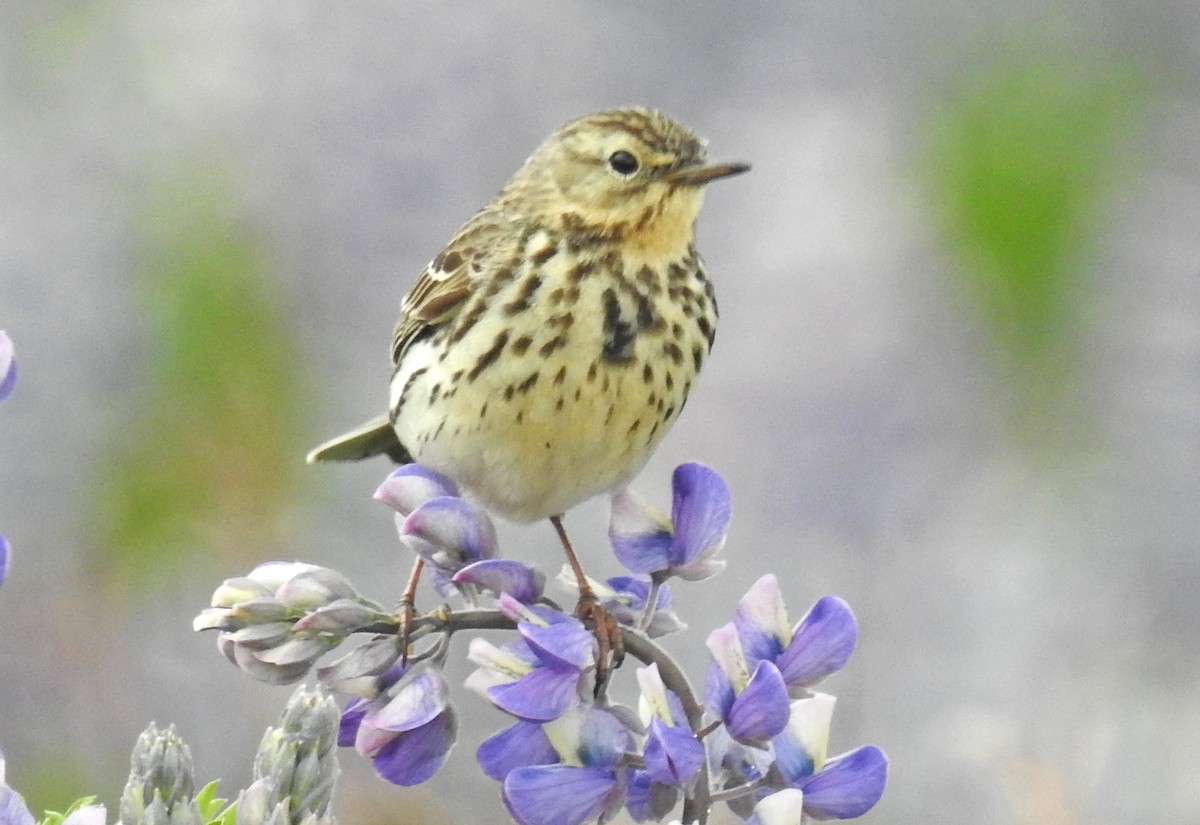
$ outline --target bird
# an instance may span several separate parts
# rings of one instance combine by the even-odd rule
[[[713,287],[695,244],[694,228],[708,183],[749,171],[748,163],[709,163],[704,141],[677,120],[647,107],[606,109],[571,120],[549,135],[487,205],[470,217],[426,267],[401,302],[392,338],[388,412],[310,451],[308,463],[357,460],[385,454],[398,463],[417,462],[450,478],[471,499],[491,513],[519,523],[551,520],[580,586],[580,608],[596,606],[562,522],[564,512],[591,497],[623,487],[640,471],[682,410],[714,343],[718,313]]]

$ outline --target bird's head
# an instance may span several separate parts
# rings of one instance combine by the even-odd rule
[[[709,164],[706,159],[705,142],[684,126],[663,114],[643,108],[622,108],[602,111],[570,121],[550,136],[525,163],[505,189],[505,194],[524,198],[540,219],[563,228],[616,236],[637,244],[659,241],[670,245],[681,235],[690,240],[691,229],[701,205],[704,184],[749,170],[748,163]]]

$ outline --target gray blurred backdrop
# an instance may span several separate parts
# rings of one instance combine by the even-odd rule
[[[890,788],[867,822],[1110,823],[1200,821],[1200,555],[1200,109],[1200,19],[1193,3],[810,0],[802,3],[446,2],[438,4],[122,0],[0,4],[0,324],[16,342],[22,381],[0,413],[0,529],[14,545],[10,576],[0,595],[0,737],[13,783],[40,809],[91,791],[114,803],[135,737],[150,720],[177,722],[204,780],[223,777],[227,793],[247,784],[253,749],[289,693],[242,676],[189,623],[218,581],[269,558],[300,558],[339,567],[381,601],[392,600],[404,567],[389,512],[369,498],[387,466],[303,467],[305,448],[383,408],[391,328],[401,293],[454,229],[492,194],[544,136],[569,117],[615,104],[647,104],[673,114],[709,138],[712,158],[753,161],[752,174],[713,186],[698,231],[723,311],[714,354],[682,418],[635,485],[644,496],[667,507],[672,467],[700,459],[728,478],[736,504],[725,575],[678,591],[693,630],[670,643],[701,679],[704,636],[763,572],[780,574],[793,620],[825,592],[846,597],[861,620],[860,649],[827,689],[839,696],[831,753],[874,742],[891,756]],[[447,770],[419,790],[388,788],[350,751],[337,808],[342,822],[496,822],[499,789],[471,767],[471,752],[500,717],[464,695],[465,732]],[[596,573],[617,572],[605,551],[606,502],[590,502],[567,520]],[[502,528],[505,550],[558,569],[558,548],[548,525]]]

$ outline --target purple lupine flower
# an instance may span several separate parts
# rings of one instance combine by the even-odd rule
[[[345,636],[387,616],[379,606],[360,596],[342,575],[330,569],[297,562],[268,562],[257,567],[247,576],[228,579],[214,592],[210,606],[193,620],[193,630],[219,629],[218,648],[237,666],[255,678],[271,684],[288,684],[303,678],[315,661],[338,645]]]
[[[620,563],[633,573],[654,575],[660,578],[676,576],[693,582],[713,576],[723,568],[724,562],[712,558],[724,545],[731,514],[730,495],[724,480],[714,470],[696,463],[687,463],[676,468],[672,480],[673,498],[671,519],[666,519],[630,490],[622,490],[613,495],[609,534],[612,545]]]
[[[762,745],[786,727],[790,710],[787,687],[778,668],[769,660],[762,660],[750,671],[734,624],[730,623],[711,632],[706,643],[712,656],[706,686],[706,704],[709,712],[721,719],[730,735],[738,742],[754,746]]]
[[[595,706],[576,708],[545,726],[546,733],[560,760],[559,764],[524,766],[509,771],[503,781],[502,798],[511,815],[521,825],[574,825],[599,818],[607,819],[623,804],[628,771],[621,766],[624,756],[632,748],[632,737],[627,727],[613,714]]]
[[[881,750],[873,746],[861,747],[832,759],[826,758],[829,731],[835,699],[827,694],[815,693],[811,697],[793,702],[787,728],[771,741],[775,770],[786,785],[804,792],[803,806],[806,814],[815,819],[848,819],[860,816],[876,804],[885,790],[888,760]]]
[[[436,668],[410,668],[397,664],[378,680],[382,690],[374,699],[355,698],[343,710],[338,739],[339,746],[353,745],[359,753],[371,759],[377,774],[390,783],[405,786],[415,785],[430,779],[443,764],[456,739],[457,718],[449,698],[449,688],[440,670]]]
[[[522,603],[529,604],[537,602],[543,594],[545,583],[545,576],[541,571],[515,560],[490,558],[468,564],[453,575],[451,580],[456,586],[471,585],[499,596],[506,593]]]
[[[454,483],[445,477],[419,464],[412,463],[401,466],[392,472],[375,492],[374,498],[392,507],[403,517],[407,516],[422,504],[434,498],[447,496],[454,497],[458,496],[458,490]]]
[[[630,816],[635,822],[660,821],[676,806],[681,792],[677,786],[656,782],[645,769],[631,769],[628,773],[625,791],[626,795],[625,806]]]
[[[777,578],[772,574],[766,574],[753,585],[739,603],[734,622],[748,667],[753,668],[761,661],[771,661],[779,668],[792,698],[801,698],[809,688],[844,666],[855,648],[857,637],[857,622],[847,603],[834,596],[827,596],[817,601],[794,627],[788,625],[786,611]]]
[[[430,566],[435,586],[443,596],[449,596],[455,589],[450,578],[464,567],[474,562],[495,557],[497,549],[495,528],[489,516],[482,510],[466,500],[458,497],[442,496],[426,501],[404,518],[396,517],[401,541]]]
[[[0,404],[12,393],[17,377],[17,366],[14,354],[14,348],[11,340],[4,331],[0,329]]]
[[[466,686],[487,698],[500,709],[516,717],[534,722],[545,722],[556,718],[580,703],[586,687],[586,673],[594,664],[595,637],[575,618],[541,607],[527,607],[508,597],[501,597],[501,609],[517,620],[521,638],[499,647],[481,638],[471,639],[467,658],[480,667],[466,679]]]
[[[602,583],[588,576],[587,582],[605,610],[622,625],[637,627],[642,619],[651,584],[647,578],[627,576],[612,577]],[[661,584],[650,623],[643,631],[652,639],[685,629],[686,625],[675,610],[673,597],[669,585]],[[579,586],[569,565],[564,565],[557,579],[558,583],[568,590],[577,592]]]
[[[5,779],[5,761],[2,753],[0,753],[0,825],[35,825],[36,820],[26,805],[21,795],[7,785]]]
[[[514,724],[485,740],[477,750],[477,760],[486,775],[498,781],[503,781],[510,772],[518,768],[540,765],[558,764],[559,758],[542,725],[524,720],[518,720]]]
[[[400,658],[401,651],[394,637],[382,636],[369,640],[341,657],[316,671],[317,678],[330,690],[367,699],[375,698],[380,691],[379,677],[387,673]]]
[[[717,726],[705,739],[708,755],[710,784],[715,788],[730,788],[754,783],[760,786],[772,767],[773,755],[770,748],[743,745],[733,740],[724,726]],[[753,794],[733,797],[727,803],[731,810],[743,819],[751,817],[755,803],[771,791],[764,786]]]
[[[3,535],[0,535],[0,586],[5,580],[7,575],[10,552],[10,545]]]
[[[647,772],[653,781],[683,788],[688,785],[704,764],[705,750],[688,723],[682,704],[676,694],[666,688],[656,664],[636,670],[641,693],[640,704],[644,722],[647,726],[647,736],[644,748],[644,758]]]
[[[810,817],[818,820],[855,818],[867,812],[880,800],[886,785],[888,761],[884,753],[876,746],[864,746],[829,760],[822,769],[801,783],[800,788],[804,795],[804,811]]]

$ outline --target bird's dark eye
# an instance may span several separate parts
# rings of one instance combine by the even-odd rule
[[[613,153],[608,159],[608,163],[611,169],[619,175],[626,177],[630,176],[637,172],[639,165],[637,158],[629,152],[624,150],[620,150]]]

